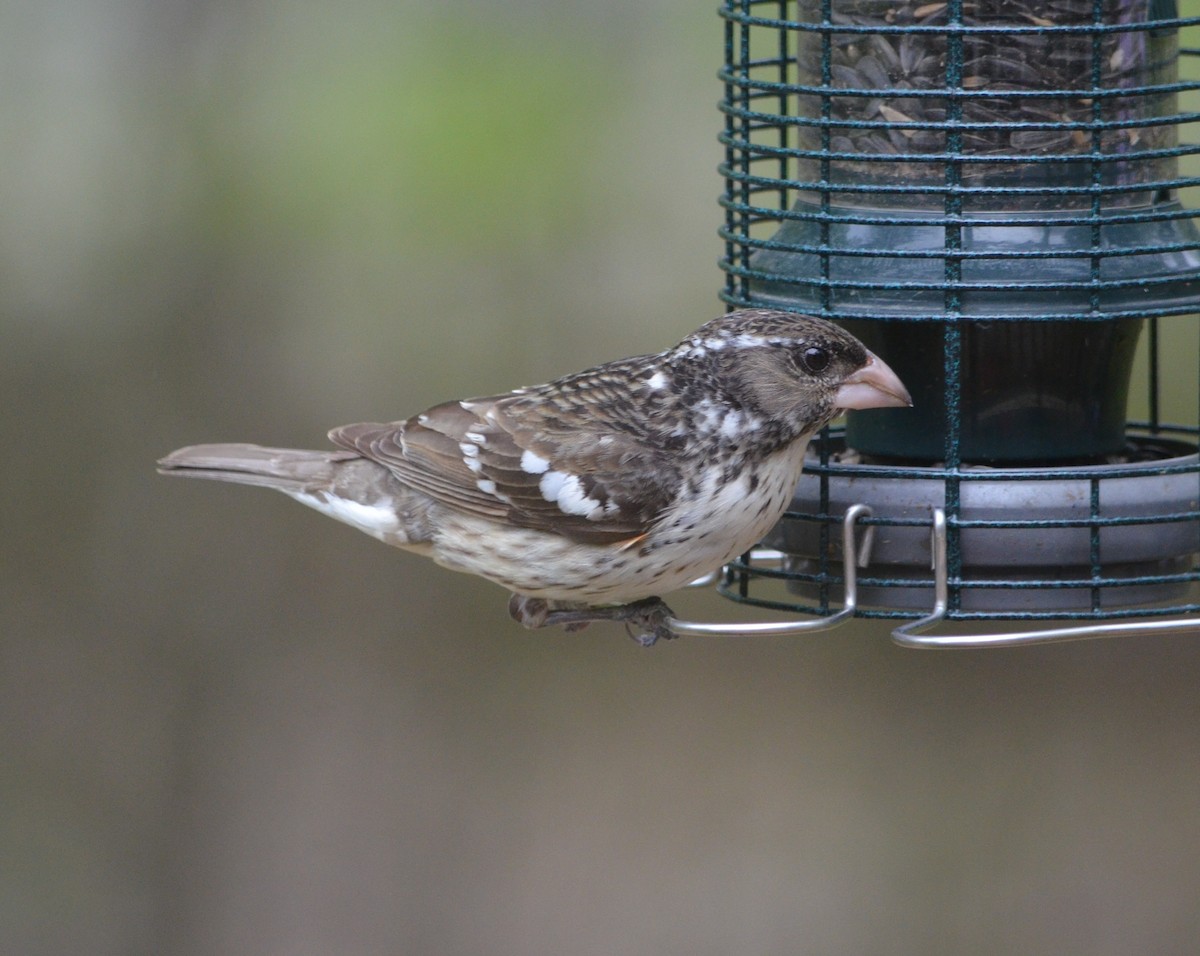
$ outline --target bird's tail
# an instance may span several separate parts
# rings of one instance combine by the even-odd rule
[[[161,474],[210,479],[272,488],[292,495],[330,484],[336,463],[360,457],[352,452],[270,448],[251,444],[220,443],[184,447],[173,452],[157,462]]]

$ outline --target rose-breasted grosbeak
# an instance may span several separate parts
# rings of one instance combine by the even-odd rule
[[[679,588],[751,548],[778,521],[792,497],[810,437],[843,410],[912,404],[898,377],[852,335],[825,320],[774,311],[750,310],[723,314],[665,352],[616,361],[510,394],[440,404],[404,422],[349,424],[328,433],[338,451],[275,449],[240,443],[184,447],[159,461],[160,472],[271,487],[387,543],[430,556],[444,567],[478,574],[513,591],[509,613],[528,628],[560,623],[574,629],[594,620],[623,620],[644,644],[669,634],[670,611],[656,595]]]

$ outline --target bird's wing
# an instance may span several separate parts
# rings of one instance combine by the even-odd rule
[[[399,480],[452,508],[519,526],[553,532],[584,543],[603,544],[630,540],[646,533],[678,491],[678,471],[664,447],[657,447],[619,414],[591,417],[582,425],[574,411],[521,392],[510,395],[441,404],[405,422],[352,424],[331,431],[331,441],[388,467]]]

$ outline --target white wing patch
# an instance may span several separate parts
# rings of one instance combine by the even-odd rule
[[[511,505],[511,498],[503,493],[499,492],[496,483],[489,479],[478,479],[476,482],[477,487],[482,491],[493,496],[499,500]]]
[[[550,462],[546,459],[529,450],[524,450],[520,460],[520,467],[527,473],[533,475],[539,475],[544,474],[549,470]]]
[[[481,472],[484,464],[478,458],[480,450],[477,445],[463,442],[458,444],[463,457],[463,462],[470,471],[477,474]]]
[[[555,503],[564,514],[582,516],[593,520],[604,514],[604,508],[599,501],[587,496],[578,477],[564,472],[551,470],[544,473],[539,483],[539,488],[545,501]]]

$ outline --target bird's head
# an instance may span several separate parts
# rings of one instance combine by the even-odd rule
[[[675,351],[680,358],[708,366],[725,391],[751,410],[786,428],[792,437],[815,432],[845,410],[912,406],[910,394],[894,372],[852,335],[833,323],[814,317],[769,310],[747,310],[728,313],[707,323],[681,343]]]

